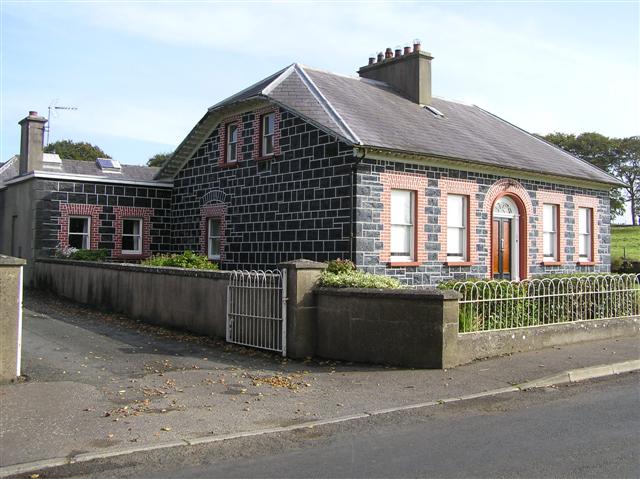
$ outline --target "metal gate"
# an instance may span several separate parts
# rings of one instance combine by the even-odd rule
[[[229,282],[227,296],[226,338],[228,342],[280,352],[286,357],[286,313],[287,291],[286,270],[251,271],[233,271]]]

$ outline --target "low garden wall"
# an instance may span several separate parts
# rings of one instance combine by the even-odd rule
[[[458,330],[458,300],[461,294],[448,290],[427,289],[421,290],[387,289],[320,288],[316,290],[317,328],[316,354],[321,357],[351,361],[368,362],[401,366],[432,368],[447,368],[446,346],[454,340]]]
[[[175,268],[55,259],[38,259],[35,264],[33,281],[36,288],[50,291],[63,297],[118,313],[149,323],[181,329],[209,336],[225,337],[227,289],[230,272],[195,270]]]

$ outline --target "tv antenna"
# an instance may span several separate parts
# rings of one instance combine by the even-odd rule
[[[47,135],[46,138],[46,145],[50,144],[49,143],[50,125],[52,110],[55,118],[59,115],[56,113],[60,110],[78,110],[78,107],[62,106],[58,105],[58,99],[54,99],[51,103],[48,108],[47,123],[45,129]]]

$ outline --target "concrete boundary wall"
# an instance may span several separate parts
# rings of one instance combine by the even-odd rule
[[[50,291],[58,295],[81,303],[88,304],[110,311],[117,312],[148,323],[171,327],[211,336],[226,337],[226,315],[227,287],[230,276],[229,272],[132,265],[51,259],[38,259],[34,268],[34,283],[37,288]]]
[[[640,332],[640,317],[633,318],[583,321],[500,330],[457,334],[456,341],[448,345],[449,354],[453,362],[457,364],[463,364],[479,359],[564,345],[587,341],[624,337],[638,336]]]
[[[384,364],[407,367],[448,368],[484,358],[592,340],[629,336],[640,336],[640,318],[586,321],[503,330],[463,333],[458,332],[459,293],[449,290],[428,289],[408,290],[338,288],[317,288],[317,280],[327,265],[305,260],[296,260],[279,265],[288,270],[287,335],[287,356],[300,359],[315,356],[338,360]],[[120,313],[145,322],[191,331],[200,334],[224,338],[226,331],[226,307],[229,272],[150,267],[126,264],[102,263],[49,259],[42,259],[35,262],[34,279],[37,287],[76,301]]]
[[[0,383],[15,381],[21,374],[22,313],[23,270],[26,263],[24,259],[0,255]]]

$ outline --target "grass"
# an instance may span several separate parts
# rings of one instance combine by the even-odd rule
[[[626,257],[630,259],[640,260],[640,226],[612,226],[611,251],[611,259],[621,258],[626,249]]]

